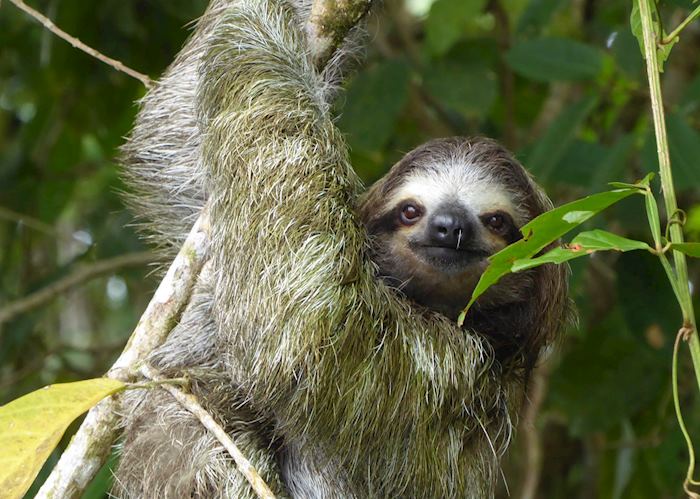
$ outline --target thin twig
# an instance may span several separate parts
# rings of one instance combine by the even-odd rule
[[[690,14],[669,34],[659,42],[662,45],[668,44],[674,41],[676,37],[678,37],[681,31],[697,18],[700,17],[700,6],[699,6]]]
[[[679,345],[682,339],[686,340],[688,335],[693,333],[686,330],[682,327],[678,332],[674,341],[672,367],[672,386],[674,407],[676,414],[678,423],[686,443],[689,454],[689,462],[686,477],[684,481],[683,488],[690,499],[700,499],[700,495],[694,492],[689,488],[692,486],[697,486],[698,482],[693,479],[695,464],[695,458],[694,447],[683,418],[680,403],[678,388],[678,377],[677,370]]]
[[[240,450],[224,429],[218,424],[193,395],[189,394],[170,384],[164,383],[159,386],[170,393],[180,404],[197,418],[201,423],[223,446],[233,459],[238,469],[245,477],[257,495],[262,499],[275,499],[274,494],[255,468]],[[164,381],[153,369],[145,365],[139,370],[146,378],[156,382]]]
[[[122,268],[142,265],[155,261],[155,256],[150,252],[137,252],[99,261],[82,267],[39,290],[34,292],[27,296],[10,303],[0,308],[0,325],[12,319],[21,314],[46,304],[64,292],[102,275],[110,273]]]
[[[152,80],[146,75],[136,71],[126,66],[121,62],[104,55],[98,51],[90,47],[74,37],[59,28],[48,18],[39,12],[28,6],[21,0],[8,0],[14,5],[38,21],[46,28],[60,38],[66,41],[76,48],[82,51],[108,65],[142,82],[146,88],[152,88],[153,84]]]
[[[106,375],[111,378],[129,381],[135,376],[134,367],[146,357],[153,349],[164,341],[189,300],[192,289],[206,259],[209,229],[208,210],[204,209],[158,288],[130,338],[123,352]],[[118,436],[118,401],[111,397],[102,401],[90,410],[82,424],[46,481],[37,494],[36,499],[45,499],[61,497],[79,497],[107,459],[112,445]]]

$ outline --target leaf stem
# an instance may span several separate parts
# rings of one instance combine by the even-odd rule
[[[672,175],[659,73],[659,66],[657,54],[657,40],[654,30],[649,0],[637,0],[639,8],[644,44],[644,48],[653,118],[656,138],[663,197],[668,219],[667,228],[672,243],[683,243],[682,226],[678,223],[671,223],[678,210]],[[692,302],[685,255],[681,252],[673,250],[675,270],[671,268],[665,254],[661,253],[659,257],[673,287],[682,310],[683,324],[675,340],[672,364],[672,385],[675,411],[679,426],[685,439],[689,456],[688,466],[683,487],[688,496],[694,499],[700,499],[699,495],[690,490],[690,486],[698,483],[693,480],[695,464],[694,448],[683,419],[678,392],[678,350],[681,339],[688,340],[697,383],[700,387],[700,342],[698,341],[695,317]],[[672,34],[671,41],[699,10],[698,7]]]
[[[665,37],[659,42],[662,46],[670,43],[677,37],[678,37],[681,31],[697,18],[700,16],[700,6],[699,6],[690,14],[669,34]]]
[[[651,103],[656,139],[662,189],[666,213],[670,216],[678,210],[672,175],[659,73],[659,67],[656,52],[656,42],[648,0],[638,0],[644,43],[644,47]],[[696,323],[690,292],[686,260],[685,255],[681,252],[674,250],[673,254],[679,302],[683,316],[684,327],[692,328],[693,332],[688,340],[697,382],[700,388],[700,341],[698,341]],[[671,224],[669,230],[672,243],[683,243],[682,227],[677,224]]]

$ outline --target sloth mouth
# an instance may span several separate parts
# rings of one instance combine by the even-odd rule
[[[416,248],[421,256],[431,264],[440,267],[462,267],[470,265],[483,260],[489,257],[491,253],[479,248],[460,248],[431,245],[421,245]]]

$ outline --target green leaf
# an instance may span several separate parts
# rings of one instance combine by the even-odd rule
[[[7,498],[21,498],[32,483],[44,462],[55,448],[66,429],[75,419],[105,397],[122,390],[126,385],[120,381],[104,378],[99,378],[79,382],[51,385],[28,394],[0,407],[0,449],[0,489]]]
[[[430,67],[424,74],[425,89],[436,99],[447,107],[461,113],[466,116],[482,116],[489,111],[498,94],[498,84],[495,73],[486,64],[465,64],[455,61],[447,61],[443,60]]]
[[[349,135],[348,139],[352,148],[356,148],[366,152],[376,151],[382,148],[392,135],[398,116],[407,100],[410,72],[407,64],[400,60],[391,60],[382,63],[358,75],[351,83],[347,93],[347,101],[339,121],[340,128]]]
[[[489,265],[478,282],[469,302],[460,315],[458,322],[462,323],[467,311],[476,300],[480,296],[492,285],[496,283],[505,275],[511,272],[511,268],[516,260],[531,258],[546,246],[586,221],[596,214],[613,204],[633,194],[643,192],[648,185],[650,176],[647,176],[634,187],[618,189],[589,196],[558,207],[537,217],[521,228],[523,238],[500,251],[489,258]]]
[[[526,161],[529,169],[538,179],[542,183],[547,181],[553,170],[563,157],[576,135],[577,130],[594,108],[597,102],[597,97],[590,96],[569,107],[554,120],[538,141]]]
[[[661,228],[658,207],[655,197],[650,188],[649,190],[645,192],[645,207],[653,239],[657,248],[661,246]]]
[[[688,242],[684,243],[671,243],[671,249],[682,252],[691,257],[700,258],[700,243],[692,242]]]
[[[664,72],[664,64],[668,58],[673,47],[677,44],[679,40],[679,36],[677,36],[669,41],[663,44],[657,44],[657,49],[656,51],[659,68],[659,72],[662,73]],[[664,35],[665,38],[665,32]]]
[[[624,252],[634,250],[651,250],[650,246],[643,241],[633,240],[602,230],[597,229],[590,231],[582,232],[572,239],[570,243],[564,246],[555,248],[542,256],[530,259],[519,259],[514,261],[510,271],[517,272],[549,263],[560,264],[578,257],[588,255],[600,250],[612,250]]]
[[[650,1],[648,0],[634,0],[630,20],[631,31],[637,39],[642,56],[646,60],[646,55],[644,47],[644,41],[640,10],[638,1]],[[663,72],[665,62],[668,58],[673,47],[680,39],[676,36],[674,39],[664,44],[657,43],[656,54],[660,72]],[[666,37],[666,33],[662,33],[659,37],[659,30],[660,24],[656,15],[656,9],[654,5],[649,3],[649,8],[652,18],[652,26],[654,30],[654,37],[658,40]]]
[[[480,15],[487,0],[472,0],[468,1],[460,0],[437,0],[432,6],[425,24],[426,38],[426,43],[431,52],[436,55],[441,55],[447,52],[461,37],[467,29]]]
[[[631,13],[630,18],[630,25],[631,31],[634,36],[637,40],[639,47],[640,52],[643,58],[646,59],[645,55],[643,33],[641,19],[641,15],[639,9],[639,0],[633,0],[633,4]],[[647,0],[640,0],[645,1]]]
[[[525,77],[538,81],[582,80],[594,78],[601,71],[603,58],[601,52],[595,48],[570,39],[558,38],[542,38],[520,43],[512,47],[506,55],[507,61],[513,70]]]

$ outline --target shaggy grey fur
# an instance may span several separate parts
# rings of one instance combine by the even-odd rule
[[[512,419],[523,397],[522,372],[495,363],[491,346],[479,333],[459,329],[444,317],[413,305],[377,279],[366,230],[353,209],[363,188],[348,162],[346,146],[329,113],[331,94],[343,66],[341,53],[322,74],[313,67],[303,29],[305,8],[294,8],[282,0],[214,0],[190,40],[157,87],[145,98],[136,126],[124,150],[136,209],[158,245],[167,252],[179,246],[206,198],[211,208],[212,228],[209,264],[198,280],[192,302],[164,345],[149,360],[164,376],[189,376],[194,393],[227,430],[278,496],[300,497],[453,497],[482,498],[492,496],[500,456],[511,437]],[[253,492],[217,442],[193,418],[163,391],[130,392],[124,404],[125,437],[114,492],[118,498],[253,497]],[[562,303],[551,306],[561,315]]]

